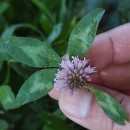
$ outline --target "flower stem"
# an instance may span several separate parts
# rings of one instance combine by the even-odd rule
[[[91,91],[92,92],[93,92],[93,88],[89,85],[87,85],[83,87],[86,88],[86,89]]]

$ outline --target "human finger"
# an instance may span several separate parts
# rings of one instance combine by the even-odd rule
[[[106,87],[107,87],[118,90],[126,90],[130,89],[130,63],[128,64],[112,65],[105,68],[100,71],[99,71],[91,76],[92,80],[92,83],[96,84],[100,84]]]
[[[129,82],[128,84],[124,86],[123,84],[127,84],[126,83],[130,81],[125,79],[130,79],[130,75],[128,73],[129,69],[123,68],[117,73],[114,73],[114,71],[111,71],[112,69],[108,69],[113,65],[117,65],[130,64],[130,39],[129,35],[130,31],[130,23],[129,23],[127,24],[126,24],[116,28],[104,33],[97,35],[92,46],[86,54],[85,56],[89,59],[89,63],[97,68],[97,73],[96,73],[93,75],[92,76],[92,83],[96,83],[110,87],[114,89],[116,88],[121,89],[130,89],[129,84]],[[116,69],[115,67],[115,71],[119,69],[119,67]],[[122,73],[122,72],[126,72],[127,73]],[[120,74],[120,78],[119,80],[119,76]],[[111,77],[107,77],[110,76],[111,74]],[[124,71],[121,70],[124,69]],[[111,70],[109,71],[107,70]],[[122,86],[123,85],[123,88]]]
[[[129,37],[130,31],[130,23],[123,25],[109,31],[101,34],[97,35],[94,41],[94,42],[89,50],[86,54],[85,56],[90,59],[90,64],[97,67],[98,70],[100,70],[107,67],[108,66],[112,64],[122,64],[129,63],[130,61],[130,35]]]
[[[125,126],[120,126],[116,124],[110,119],[107,117],[100,107],[95,99],[94,95],[84,89],[80,90],[82,91],[75,91],[72,96],[69,96],[67,91],[61,93],[59,99],[59,105],[64,114],[72,120],[82,126],[91,130],[126,130],[130,129],[130,123],[126,122]],[[127,96],[115,91],[111,90],[109,90],[105,88],[105,92],[106,91],[117,99],[122,105],[126,111],[129,117],[130,117],[130,97]],[[104,89],[103,87],[99,86],[93,86],[95,87]]]
[[[59,98],[59,96],[61,92],[60,90],[58,91],[53,88],[53,89],[48,93],[50,97],[56,100],[60,99]]]

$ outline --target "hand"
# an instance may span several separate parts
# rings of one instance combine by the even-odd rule
[[[126,111],[130,119],[130,98],[129,94],[130,86],[130,23],[129,23],[99,35],[98,34],[92,46],[85,56],[90,59],[90,64],[94,66],[96,66],[98,72],[92,75],[92,83],[91,81],[92,86],[101,89],[117,99],[122,105]],[[130,128],[130,123],[126,122],[124,126],[120,126],[116,124],[110,119],[108,118],[97,103],[93,94],[92,94],[83,88],[81,91],[75,91],[72,96],[68,96],[68,92],[58,92],[53,89],[49,94],[52,98],[59,100],[59,105],[61,109],[67,117],[74,121],[82,126],[91,130],[129,130]],[[109,108],[109,103],[108,106]]]

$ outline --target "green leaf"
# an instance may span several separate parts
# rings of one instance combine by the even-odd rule
[[[9,58],[6,52],[0,48],[0,70],[1,70],[3,63],[4,60],[8,60]]]
[[[116,123],[120,125],[124,125],[124,121],[128,121],[129,120],[127,115],[125,111],[121,105],[120,105],[118,101],[106,93],[102,91],[97,89],[93,89],[93,91],[99,104],[108,117],[110,118]]]
[[[54,130],[54,129],[47,125],[45,125],[42,130]]]
[[[4,13],[8,8],[9,7],[9,3],[8,3],[5,1],[1,2],[0,3],[0,15]]]
[[[60,109],[57,109],[52,115],[57,117],[63,120],[66,120],[67,118]]]
[[[1,45],[3,42],[2,38],[1,40],[0,38],[0,61],[8,60],[9,58],[7,53],[1,46]]]
[[[16,107],[16,103],[15,96],[10,87],[6,85],[2,85],[1,87],[0,85],[0,101],[4,109],[8,110],[9,109],[14,109]]]
[[[3,41],[0,37],[0,61],[8,60],[9,58],[7,53],[1,45],[3,42]]]
[[[49,35],[51,32],[53,28],[54,24],[54,23],[50,21],[48,17],[44,14],[43,13],[40,17],[40,21],[41,27],[46,35]]]
[[[72,56],[77,56],[82,57],[88,50],[93,42],[94,38],[95,37],[98,25],[104,13],[104,10],[100,9],[95,9],[95,10],[91,12],[86,16],[79,21],[79,22],[73,30],[70,36],[68,46],[69,56],[71,60]]]
[[[66,0],[61,0],[60,5],[59,18],[60,22],[64,23],[66,20],[67,14],[66,16],[67,13]]]
[[[7,130],[9,126],[7,122],[4,120],[0,119],[0,130]]]
[[[46,41],[50,46],[54,40],[59,36],[62,30],[62,24],[60,23],[56,25],[55,25],[50,35],[47,39]]]
[[[28,28],[33,30],[40,34],[43,38],[44,37],[41,31],[39,30],[34,26],[30,24],[16,24],[11,26],[10,26],[5,29],[1,36],[3,39],[11,37],[16,30],[20,28]]]
[[[49,49],[48,45],[43,42],[42,42],[39,40],[27,37],[11,37],[6,39],[1,42],[0,46],[2,46],[7,52],[10,55],[16,60],[17,60],[23,63],[33,67],[58,67],[60,62],[61,62],[61,58],[50,48]]]
[[[18,107],[25,104],[30,102],[33,101],[34,101],[42,97],[47,94],[48,94],[48,92],[52,89],[54,80],[55,74],[57,71],[57,69],[43,69],[45,70],[41,70],[36,72],[32,75],[30,77],[23,85],[20,89],[18,93],[16,98],[17,104]]]
[[[52,21],[55,21],[53,19],[53,15],[52,14],[47,7],[42,1],[38,0],[31,0],[31,2],[32,2],[41,10],[42,10],[43,13],[48,17],[50,17],[48,18]]]
[[[48,115],[48,117],[44,122],[45,125],[44,126],[43,130],[72,130],[72,126],[71,128],[70,125],[68,125],[66,121],[67,117],[64,115],[60,109],[57,109],[56,111],[51,114],[53,115]],[[43,115],[40,116],[43,118],[45,118],[46,114],[45,112]]]
[[[3,61],[1,59],[0,61],[0,72],[1,70],[3,65]]]
[[[55,116],[51,116],[51,118],[50,116],[46,123],[43,129],[44,130],[72,130],[72,127],[71,129],[70,125],[67,124],[65,120],[62,119]],[[59,124],[60,124],[60,125],[59,126]]]
[[[1,61],[5,60],[9,60],[7,59],[9,58],[6,52],[0,48],[0,59]]]

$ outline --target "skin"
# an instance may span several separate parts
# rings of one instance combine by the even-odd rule
[[[86,58],[90,59],[89,63],[93,66],[96,66],[97,72],[97,73],[91,75],[92,80],[90,84],[91,84],[91,86],[95,88],[95,87],[100,89],[108,93],[119,101],[126,111],[128,115],[128,116],[130,120],[130,65],[130,23],[123,25],[104,33],[97,35],[95,39],[93,44],[85,56]],[[116,124],[106,116],[97,103],[93,94],[91,94],[85,90],[84,88],[79,92],[74,92],[73,96],[69,97],[66,93],[68,92],[62,92],[58,91],[58,92],[53,89],[49,94],[52,98],[58,100],[59,104],[59,106],[65,115],[72,120],[82,126],[91,130],[130,130],[130,123],[126,121],[124,126],[121,126]],[[86,93],[91,97],[90,104],[89,103],[89,108],[83,108],[85,109],[89,109],[86,114],[83,113],[81,117],[74,114],[74,109],[73,109],[69,112],[66,104],[71,100],[71,106],[74,105],[77,100],[82,101],[81,99],[86,95]],[[90,99],[89,97],[88,100]],[[78,105],[77,108],[79,107]]]

